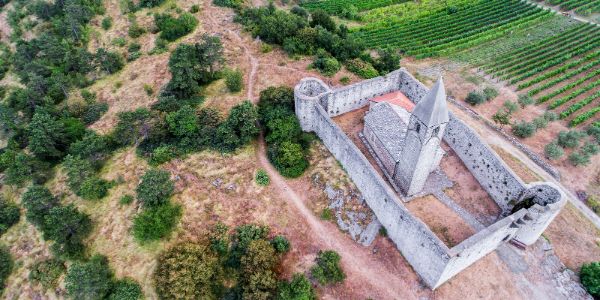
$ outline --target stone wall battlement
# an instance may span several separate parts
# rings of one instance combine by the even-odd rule
[[[344,167],[381,223],[386,229],[389,237],[396,245],[398,249],[428,286],[436,288],[464,269],[502,244],[514,238],[528,245],[533,244],[566,203],[565,195],[554,184],[546,182],[525,184],[502,160],[470,127],[450,113],[450,120],[444,139],[501,209],[505,217],[450,249],[420,220],[411,214],[404,206],[398,196],[383,179],[359,149],[333,121],[332,117],[363,107],[374,97],[399,90],[416,104],[428,93],[428,89],[403,68],[386,75],[334,90],[318,78],[304,78],[295,88],[295,109],[303,131],[315,132],[334,156]],[[524,207],[515,212],[515,206],[520,204]],[[529,205],[523,206],[524,201]]]

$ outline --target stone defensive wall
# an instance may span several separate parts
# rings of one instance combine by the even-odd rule
[[[399,90],[414,102],[420,101],[429,90],[403,68],[387,75],[334,90],[317,78],[304,78],[295,88],[295,110],[303,130],[316,133],[336,159],[341,163],[381,223],[386,229],[389,237],[396,245],[398,249],[428,286],[434,289],[487,254],[493,251],[501,244],[514,238],[528,245],[533,244],[566,203],[566,199],[562,192],[551,183],[539,183],[525,184],[479,137],[471,128],[451,114],[444,139],[457,154],[479,182],[502,209],[505,217],[450,249],[419,219],[411,214],[399,197],[378,173],[364,155],[331,118],[367,105],[369,100],[376,96]],[[513,208],[520,203],[529,204],[511,214]]]

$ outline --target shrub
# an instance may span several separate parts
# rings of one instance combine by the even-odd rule
[[[73,299],[104,299],[110,292],[112,288],[112,283],[113,275],[109,267],[107,258],[100,255],[96,255],[86,262],[76,262],[71,265],[65,277],[65,283],[68,295]]]
[[[571,153],[568,158],[572,165],[577,166],[584,166],[590,163],[590,158],[587,154],[579,152],[575,152]]]
[[[518,102],[522,108],[535,103],[535,100],[530,96],[526,94],[522,94],[518,96]]]
[[[101,23],[101,27],[105,30],[111,29],[113,21],[111,17],[107,16],[108,17],[103,18]]]
[[[373,65],[377,71],[381,74],[386,74],[390,72],[400,68],[400,60],[401,58],[396,49],[390,48],[382,49],[378,50],[378,58],[374,60]]]
[[[192,5],[189,11],[191,12],[189,13],[194,13],[192,14],[199,12],[200,10],[200,9],[199,5],[193,4],[195,5]]]
[[[519,109],[519,107],[516,103],[509,100],[506,100],[503,105],[503,106],[508,113],[511,114],[515,112]]]
[[[521,121],[517,123],[512,125],[512,131],[514,135],[521,138],[525,138],[530,137],[534,134],[536,130],[536,126],[532,123],[527,122],[523,121]]]
[[[2,293],[6,285],[6,281],[11,273],[13,269],[14,265],[13,259],[9,250],[4,246],[0,246],[0,293]]]
[[[154,93],[154,91],[151,85],[148,84],[144,84],[143,88],[146,93],[148,96],[152,96]]]
[[[228,117],[224,122],[220,124],[216,131],[217,148],[224,152],[230,152],[248,143],[257,136],[260,130],[258,126],[258,114],[256,109],[252,103],[246,100],[232,108]]]
[[[336,59],[325,51],[320,48],[313,62],[312,66],[324,75],[327,76],[332,76],[340,70],[341,66],[337,59]]]
[[[321,213],[320,218],[323,220],[329,221],[333,220],[333,211],[328,207],[327,207],[323,209]]]
[[[500,124],[501,125],[506,125],[510,124],[510,113],[506,112],[502,110],[497,111],[492,117],[492,120],[496,123]]]
[[[572,130],[568,131],[561,131],[558,136],[558,140],[557,141],[560,146],[564,148],[574,148],[578,146],[583,135],[581,132],[575,130]]]
[[[93,123],[100,119],[108,110],[108,104],[104,102],[99,102],[101,103],[92,103],[87,105],[82,117],[83,122],[88,125]]]
[[[60,278],[62,274],[66,271],[66,267],[63,261],[56,259],[53,258],[37,262],[32,266],[29,275],[29,280],[40,283],[44,289],[52,289],[57,287]]]
[[[19,221],[20,217],[20,212],[19,207],[15,204],[6,200],[0,195],[0,236],[4,234],[7,230]]]
[[[269,242],[262,239],[250,241],[244,254],[241,258],[240,263],[242,295],[243,299],[268,299],[273,297],[277,286],[277,278],[274,272],[279,260],[272,245]]]
[[[564,155],[564,153],[563,149],[559,146],[557,142],[551,142],[545,146],[544,151],[547,158],[553,160],[559,159],[560,157]]]
[[[600,296],[600,262],[593,262],[591,263],[583,264],[581,268],[580,275],[581,283],[589,293],[595,297]]]
[[[132,203],[133,203],[134,199],[135,198],[131,195],[125,195],[120,198],[119,203],[121,205],[128,205]]]
[[[488,101],[492,100],[499,95],[498,91],[495,89],[491,87],[487,87],[483,89],[483,94],[487,102]]]
[[[284,281],[279,283],[278,290],[277,299],[282,300],[316,300],[317,298],[316,294],[312,285],[308,279],[302,274],[297,273],[293,275],[291,282]]]
[[[348,76],[344,76],[340,78],[340,83],[342,83],[344,85],[348,84],[350,82],[350,78]]]
[[[189,242],[185,242],[174,246],[160,254],[157,260],[157,266],[154,272],[153,277],[157,294],[162,299],[211,299],[217,297],[213,288],[215,284],[215,278],[220,272],[220,266],[217,255],[206,246]]]
[[[142,176],[141,181],[136,190],[138,200],[146,207],[155,207],[166,203],[174,190],[173,182],[171,181],[169,172],[162,170],[152,169],[149,170]]]
[[[167,203],[161,205],[148,208],[143,211],[136,216],[133,221],[133,234],[136,239],[142,243],[150,241],[158,240],[169,235],[175,228],[182,213],[180,206]]]
[[[98,48],[95,56],[95,60],[99,66],[101,70],[109,74],[113,74],[122,69],[125,64],[123,58],[119,53],[107,51],[103,48]]]
[[[166,0],[142,0],[139,2],[139,6],[142,7],[155,7],[161,5]]]
[[[307,10],[297,5],[296,5],[292,7],[290,11],[291,13],[304,18],[308,18],[309,16],[309,14]]]
[[[116,46],[121,47],[125,46],[127,43],[126,39],[123,37],[118,37],[114,39],[113,38],[112,44]]]
[[[198,23],[197,19],[193,15],[189,13],[182,13],[177,19],[168,14],[157,14],[154,19],[156,25],[160,32],[160,38],[169,41],[173,41],[190,33],[195,29]]]
[[[355,58],[346,62],[346,66],[349,71],[363,78],[368,79],[373,78],[379,76],[379,74],[377,70],[369,63],[364,61],[359,58]]]
[[[132,21],[128,29],[128,33],[129,37],[134,38],[134,39],[139,37],[143,35],[146,31],[143,27],[139,26],[139,24],[138,23],[134,21],[133,23]]]
[[[238,70],[234,70],[236,71],[232,71],[226,72],[225,78],[225,82],[227,87],[229,91],[235,93],[241,91],[243,86],[243,77],[242,73]]]
[[[243,0],[213,0],[213,4],[217,6],[234,8],[238,8],[242,6]]]
[[[109,296],[108,295],[108,300],[135,300],[143,298],[141,287],[138,283],[131,279],[127,278],[123,279],[114,282],[112,290]]]
[[[317,9],[313,11],[312,10],[311,17],[310,26],[313,27],[320,26],[331,32],[335,32],[336,30],[336,25],[335,23],[329,14],[325,11],[321,9]]]
[[[289,251],[290,247],[290,243],[285,237],[281,235],[276,235],[271,241],[271,243],[274,249],[279,253],[285,253]]]
[[[257,170],[255,178],[256,183],[262,186],[266,186],[269,185],[270,181],[270,179],[267,172],[263,169],[258,169],[260,170]]]
[[[465,100],[468,103],[474,106],[475,105],[481,104],[485,102],[486,101],[486,97],[480,93],[473,91],[471,93],[470,91]]]
[[[329,250],[327,251],[319,251],[318,255],[316,259],[316,264],[311,269],[311,273],[314,278],[322,285],[329,284],[333,284],[341,282],[345,279],[345,275],[339,263],[341,258],[337,252]]]

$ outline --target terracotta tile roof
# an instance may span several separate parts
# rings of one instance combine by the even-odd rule
[[[405,96],[402,92],[398,91],[390,93],[380,96],[376,97],[370,100],[371,101],[379,103],[380,102],[386,102],[395,105],[399,106],[410,112],[414,109],[415,105],[412,101]]]

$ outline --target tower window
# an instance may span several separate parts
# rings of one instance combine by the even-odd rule
[[[439,133],[440,129],[440,127],[438,126],[436,127],[435,127],[433,131],[434,135],[437,135]]]
[[[419,123],[417,123],[415,128],[417,133],[421,133],[420,132],[421,127]]]

